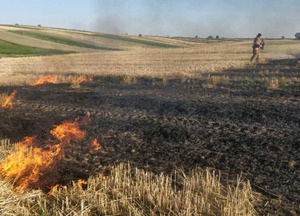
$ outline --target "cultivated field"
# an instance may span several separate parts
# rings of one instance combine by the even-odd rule
[[[168,38],[145,36],[141,37],[23,26],[0,26],[0,106],[0,121],[1,157],[0,172],[2,179],[0,186],[0,213],[6,215],[226,215],[299,215],[300,167],[299,146],[300,100],[300,42],[295,40],[265,40],[266,48],[261,54],[261,61],[257,64],[249,64],[252,41],[247,39],[225,40],[210,40],[186,38]],[[6,101],[13,92],[14,97],[10,103]],[[13,52],[6,47],[14,47]]]

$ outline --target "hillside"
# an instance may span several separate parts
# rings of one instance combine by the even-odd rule
[[[105,51],[128,50],[144,47],[145,48],[178,48],[185,45],[186,43],[178,40],[161,38],[162,37],[143,37],[123,35],[110,34],[62,29],[15,25],[15,26],[0,25],[0,56],[22,56],[43,55],[62,54],[69,53],[98,52]],[[14,52],[8,52],[6,47],[13,47]]]

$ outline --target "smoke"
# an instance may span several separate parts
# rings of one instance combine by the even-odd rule
[[[300,31],[300,1],[295,0],[283,1],[275,0],[271,2],[268,0],[254,0],[250,1],[242,0],[230,0],[226,1],[216,0],[205,1],[201,0],[166,0],[162,1],[158,0],[98,0],[94,0],[93,5],[96,16],[95,21],[91,23],[90,28],[95,31],[114,33],[144,34],[155,35],[188,36],[195,36],[206,37],[209,35],[224,37],[253,37],[259,32],[263,33],[263,37],[293,37],[295,33]]]
[[[146,34],[155,34],[166,35],[170,33],[172,28],[169,26],[176,26],[184,24],[185,20],[184,13],[171,13],[168,11],[176,11],[181,5],[184,6],[185,5],[184,1],[178,1],[176,2],[169,0],[160,1],[156,0],[144,0],[140,1],[132,0],[123,1],[119,0],[104,1],[100,0],[95,2],[97,14],[97,19],[92,27],[96,30],[104,32],[119,33],[126,33],[137,34],[141,33]]]

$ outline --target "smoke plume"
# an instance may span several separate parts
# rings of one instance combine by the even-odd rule
[[[208,35],[224,37],[253,37],[259,32],[263,33],[263,37],[294,37],[295,32],[300,32],[300,1],[294,0],[289,0],[288,4],[284,1],[275,0],[271,2],[268,0],[254,0],[250,1],[242,0],[230,0],[226,1],[216,0],[207,1],[199,0],[166,0],[162,1],[158,0],[99,0],[94,2],[94,8],[96,15],[96,19],[91,25],[91,29],[96,31],[114,33],[145,34],[153,35],[188,36],[192,36],[207,37]]]

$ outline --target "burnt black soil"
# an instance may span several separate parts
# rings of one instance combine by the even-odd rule
[[[53,125],[59,124],[66,119],[70,120],[90,114],[92,121],[86,129],[88,140],[74,147],[72,151],[68,151],[63,161],[56,169],[57,181],[63,183],[81,178],[87,178],[91,173],[100,171],[106,166],[128,161],[137,167],[157,172],[171,172],[179,167],[188,170],[197,166],[218,169],[222,171],[224,178],[235,179],[237,174],[242,174],[243,178],[250,180],[253,190],[262,194],[262,201],[256,204],[259,215],[299,215],[300,192],[300,88],[296,78],[300,79],[300,69],[299,60],[277,60],[251,67],[247,69],[223,71],[214,76],[229,76],[230,82],[207,87],[205,79],[171,80],[167,83],[141,79],[135,84],[124,84],[118,80],[95,78],[93,82],[83,83],[80,88],[71,88],[69,84],[34,86],[18,86],[0,87],[0,93],[11,92],[17,88],[18,93],[13,110],[0,110],[0,138],[8,138],[19,142],[23,137],[37,135],[40,140],[47,140],[50,136],[49,132]],[[279,78],[283,77],[294,80],[280,85],[273,90],[258,78]],[[104,137],[101,143],[102,148],[99,152],[90,154],[86,145],[94,138],[100,139]]]

